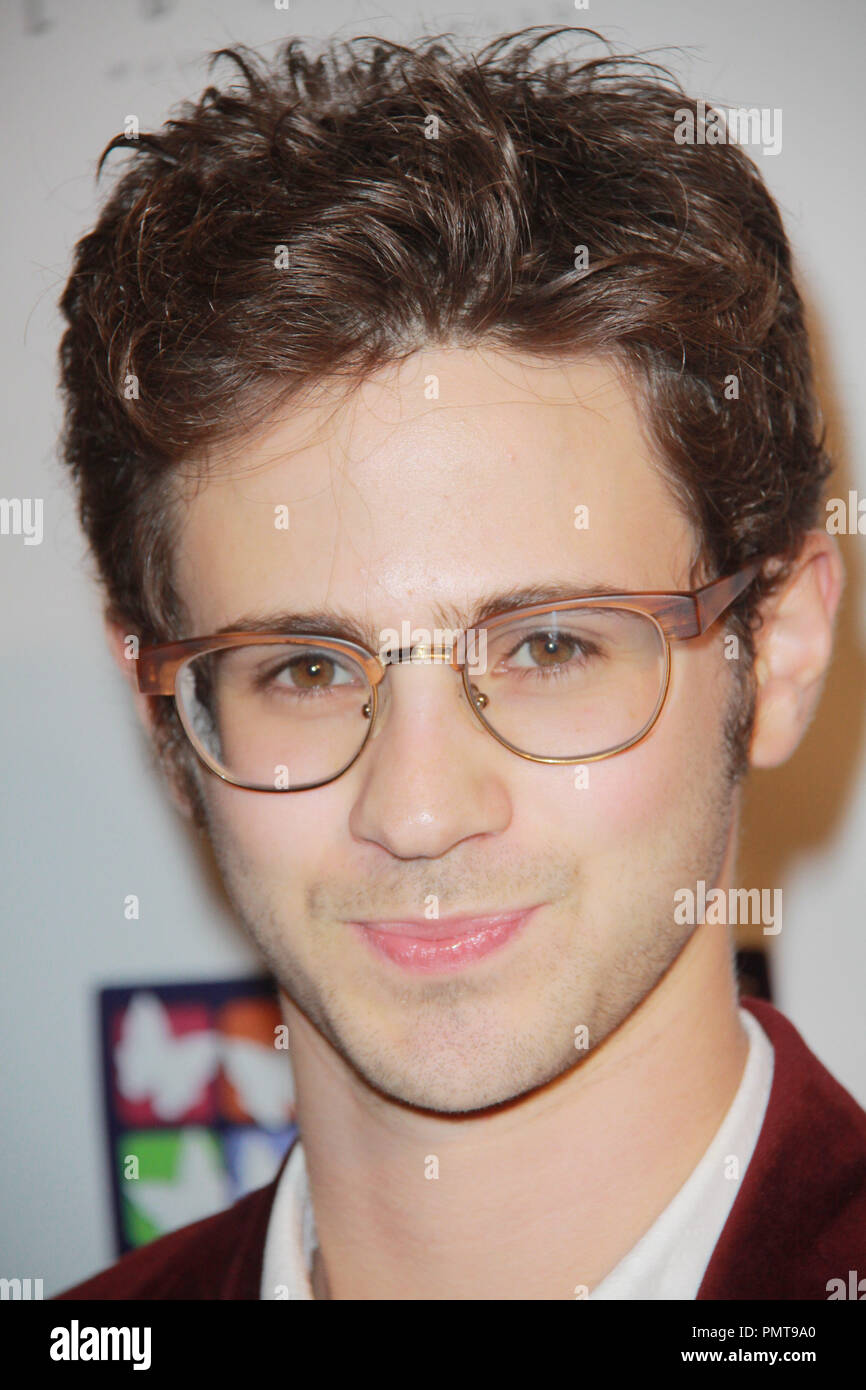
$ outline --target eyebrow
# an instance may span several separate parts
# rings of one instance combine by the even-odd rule
[[[625,588],[604,584],[583,586],[573,581],[561,581],[511,588],[485,595],[478,599],[473,610],[463,611],[454,606],[433,605],[436,628],[468,630],[478,627],[487,619],[497,614],[548,603],[562,602],[578,598],[611,596],[628,592]],[[304,611],[274,610],[257,610],[240,616],[216,631],[215,636],[231,632],[254,633],[258,632],[297,633],[347,639],[372,650],[378,650],[380,630],[364,624],[343,609],[319,609]]]

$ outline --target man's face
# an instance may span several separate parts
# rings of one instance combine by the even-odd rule
[[[575,1050],[575,1028],[586,1024],[592,1049],[629,1015],[675,959],[692,929],[673,923],[675,890],[715,879],[725,855],[733,810],[722,731],[733,683],[718,627],[699,640],[673,645],[671,688],[659,722],[639,746],[589,766],[589,786],[575,785],[575,767],[530,762],[495,742],[472,714],[455,671],[438,664],[391,665],[377,728],[355,765],[331,784],[290,795],[243,790],[199,769],[208,829],[229,895],[286,993],[337,1051],[371,1084],[400,1101],[442,1111],[469,1111],[510,1099],[552,1079],[587,1054]],[[468,612],[488,592],[567,580],[577,593],[606,583],[624,591],[687,589],[696,538],[651,459],[635,406],[613,369],[600,361],[548,368],[501,353],[448,349],[420,354],[368,381],[353,399],[324,395],[221,464],[189,503],[177,558],[177,580],[192,621],[190,635],[212,633],[255,611],[334,608],[371,629],[439,628],[442,605]],[[374,950],[353,923],[423,917],[434,894],[440,916],[488,914],[539,905],[524,927],[496,950],[455,970],[412,972]],[[273,525],[279,505],[290,507],[289,530]],[[588,527],[575,528],[575,507],[588,508]]]

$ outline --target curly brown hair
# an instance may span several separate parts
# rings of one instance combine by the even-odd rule
[[[636,387],[648,433],[669,482],[702,540],[692,571],[710,577],[735,570],[755,556],[781,558],[781,571],[754,584],[728,617],[753,659],[752,628],[758,602],[786,573],[817,513],[829,470],[802,306],[780,213],[751,160],[734,144],[679,144],[674,138],[676,112],[697,107],[668,70],[637,56],[541,52],[552,39],[566,35],[606,42],[591,29],[523,28],[466,54],[450,36],[425,37],[410,47],[367,36],[309,54],[292,38],[268,61],[244,45],[218,51],[240,70],[233,86],[208,88],[153,134],[117,135],[104,149],[128,149],[128,160],[94,227],[79,241],[60,305],[67,324],[59,352],[65,417],[61,451],[78,487],[80,515],[106,594],[108,613],[147,642],[190,636],[172,574],[180,465],[256,430],[290,399],[325,376],[345,378],[347,390],[373,372],[428,345],[484,345],[547,357],[595,354],[615,358]]]

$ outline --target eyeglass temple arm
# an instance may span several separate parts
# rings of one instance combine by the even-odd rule
[[[698,620],[698,634],[705,632],[748,586],[761,570],[764,561],[758,560],[746,566],[735,574],[713,582],[696,591],[695,596]]]

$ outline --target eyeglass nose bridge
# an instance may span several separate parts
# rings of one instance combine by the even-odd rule
[[[468,678],[468,669],[471,664],[461,659],[459,644],[439,645],[419,642],[406,647],[394,648],[379,653],[383,679],[388,665],[413,664],[435,664],[448,665],[462,676],[463,689],[470,701],[479,711],[488,704],[488,697],[473,686]],[[379,699],[379,681],[372,688],[372,699],[363,706],[363,716],[373,722],[374,715],[378,713]]]
[[[417,663],[422,664],[447,664],[459,670],[461,664],[455,655],[455,646],[432,645],[420,642],[407,647],[391,649],[382,654],[380,658],[384,665]]]

